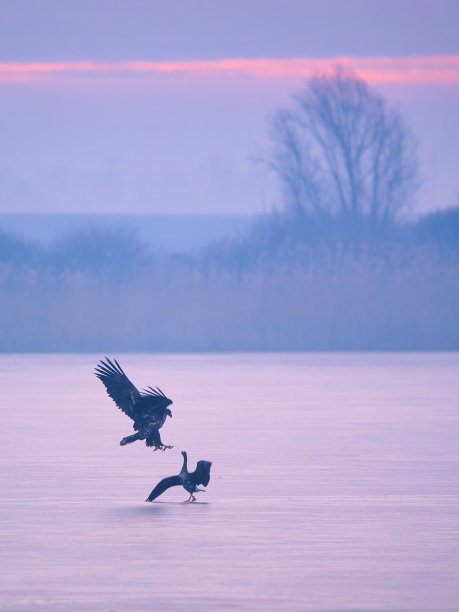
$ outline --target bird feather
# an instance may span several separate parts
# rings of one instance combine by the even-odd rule
[[[95,367],[95,375],[101,380],[105,387],[109,396],[113,399],[116,405],[128,416],[133,419],[135,418],[134,407],[141,397],[139,390],[133,384],[126,375],[116,360],[113,362],[105,356],[106,361],[101,360],[100,364]]]
[[[193,474],[194,479],[197,484],[201,484],[205,486],[209,485],[210,477],[210,470],[212,463],[208,461],[201,460],[197,462],[197,466]]]
[[[168,489],[174,486],[182,484],[181,478],[177,475],[175,476],[167,477],[160,481],[151,492],[146,501],[152,501],[158,497]]]

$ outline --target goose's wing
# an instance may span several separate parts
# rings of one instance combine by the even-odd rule
[[[165,478],[159,482],[151,492],[146,501],[151,502],[154,500],[167,490],[168,488],[182,484],[181,478],[177,475],[178,476],[173,476]]]
[[[95,374],[102,382],[106,388],[108,394],[119,408],[132,419],[135,419],[134,407],[137,401],[141,398],[141,394],[128,378],[115,358],[114,363],[105,356],[105,363],[102,359],[95,369]]]
[[[196,484],[201,484],[207,486],[210,480],[210,470],[212,463],[208,461],[200,460],[202,461],[198,461],[196,469],[193,474]]]

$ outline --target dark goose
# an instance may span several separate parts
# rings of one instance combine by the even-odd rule
[[[185,502],[195,502],[196,500],[193,493],[205,491],[203,489],[199,489],[197,485],[207,486],[210,480],[210,470],[212,463],[204,460],[198,461],[195,471],[190,473],[187,467],[187,453],[182,450],[183,460],[183,464],[180,472],[178,475],[165,478],[158,483],[152,491],[146,501],[150,503],[171,487],[181,485],[191,495]]]

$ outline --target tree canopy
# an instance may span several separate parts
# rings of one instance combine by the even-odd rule
[[[375,228],[392,221],[409,206],[417,187],[417,159],[414,139],[399,112],[388,107],[384,98],[358,78],[339,69],[331,76],[318,76],[309,80],[304,89],[295,94],[293,107],[279,110],[273,118],[271,133],[273,148],[269,163],[280,178],[287,206],[298,214],[306,213],[317,221],[324,222],[336,217],[355,226],[363,224]]]

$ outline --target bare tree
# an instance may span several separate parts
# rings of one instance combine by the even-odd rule
[[[271,134],[273,145],[273,153],[269,163],[281,180],[287,202],[295,211],[312,215],[319,221],[338,216],[354,224],[365,222],[374,227],[394,220],[401,211],[409,206],[418,184],[416,150],[414,140],[398,111],[390,109],[382,96],[368,87],[364,81],[338,69],[333,76],[318,76],[309,80],[304,90],[294,95],[294,108],[279,110],[273,120]]]

